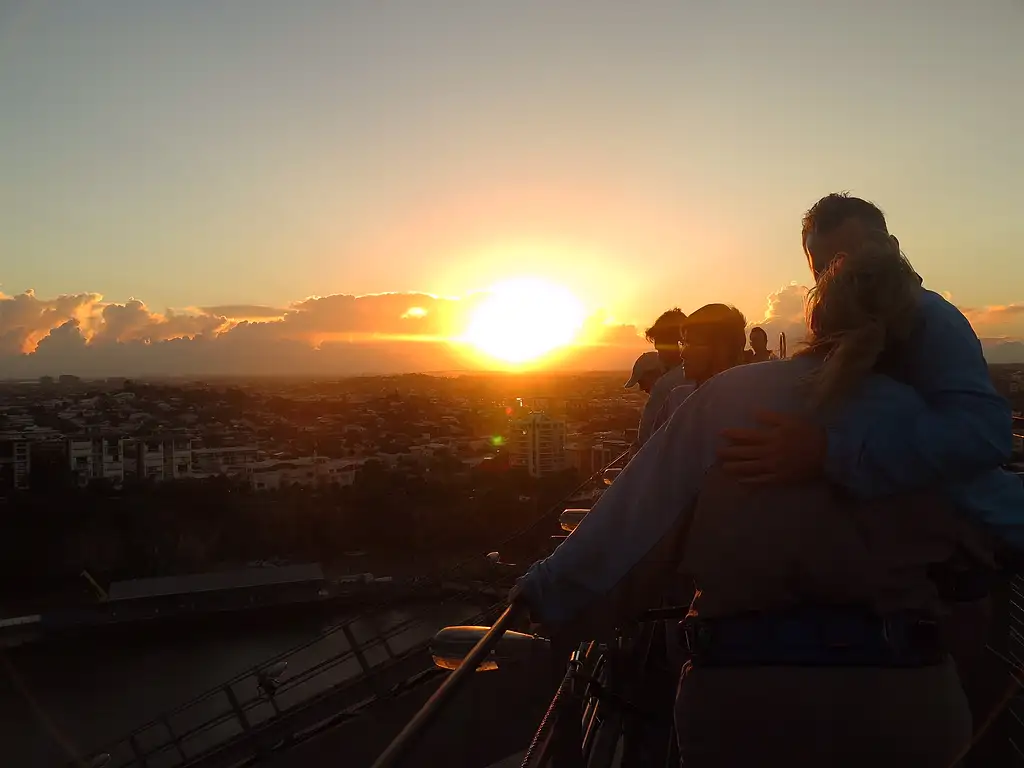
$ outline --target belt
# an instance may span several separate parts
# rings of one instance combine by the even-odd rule
[[[689,618],[680,624],[693,666],[798,666],[923,667],[941,663],[946,656],[938,622],[916,615],[902,614],[880,617],[858,611],[810,610],[795,612],[745,615],[710,619]]]

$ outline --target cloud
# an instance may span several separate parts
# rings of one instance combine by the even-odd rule
[[[239,375],[260,374],[333,375],[462,370],[481,367],[481,358],[455,341],[486,293],[451,299],[418,292],[310,297],[283,307],[238,304],[198,307],[183,311],[154,312],[137,298],[123,303],[105,302],[98,293],[78,293],[45,300],[28,291],[14,296],[0,295],[0,377],[15,378],[71,373],[84,376]],[[568,370],[624,370],[648,347],[635,325],[618,321],[600,311],[585,319],[578,344],[552,358],[550,366]],[[1024,362],[1024,323],[1024,303],[964,310],[981,335],[990,362]],[[747,319],[765,329],[774,347],[781,332],[786,334],[790,352],[804,338],[804,306],[807,288],[794,282],[769,294],[761,317],[752,312]]]
[[[158,313],[136,298],[123,303],[105,302],[100,294],[84,293],[43,300],[28,290],[16,296],[0,295],[0,377],[27,377],[68,373],[93,377],[113,375],[145,376],[283,373],[345,375],[349,374],[455,370],[478,367],[481,359],[452,339],[463,331],[473,310],[487,297],[483,292],[457,299],[422,293],[387,293],[358,296],[343,294],[307,298],[282,308],[259,305],[219,305]],[[628,365],[642,342],[633,326],[617,323],[599,312],[585,322],[584,345],[554,360],[554,365],[616,368]]]
[[[233,305],[221,305],[197,308],[197,313],[223,317],[229,320],[237,320],[281,319],[287,310],[283,308],[254,304],[235,304]]]
[[[8,296],[0,293],[0,356],[9,356],[31,351],[39,341],[54,328],[70,319],[86,318],[93,314],[101,298],[98,294],[88,293],[61,296],[47,300],[39,299],[31,289],[15,296]]]
[[[225,325],[226,317],[207,314],[177,314],[169,310],[163,315],[151,312],[142,301],[131,300],[124,304],[105,304],[100,313],[99,323],[94,324],[95,330],[90,339],[91,344],[137,341],[150,343],[214,333]]]
[[[283,336],[316,340],[338,336],[388,336],[401,337],[418,336],[438,338],[446,337],[463,324],[471,308],[482,298],[482,293],[465,300],[439,297],[423,293],[384,293],[359,296],[343,294],[309,298],[291,305],[280,320],[277,330]]]
[[[960,308],[975,328],[989,328],[993,326],[1009,326],[1014,327],[1019,331],[1024,331],[1024,302],[1003,305],[993,305],[980,308]]]
[[[777,346],[780,334],[785,333],[788,351],[792,352],[806,336],[805,310],[808,287],[793,282],[767,295],[767,306],[761,319],[755,321],[748,317],[750,327],[758,326],[766,330],[771,348]]]

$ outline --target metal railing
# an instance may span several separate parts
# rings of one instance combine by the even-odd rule
[[[116,768],[187,765],[234,739],[251,734],[269,719],[279,717],[304,706],[313,698],[362,680],[378,678],[380,685],[370,687],[378,694],[396,681],[386,672],[421,650],[421,639],[402,643],[402,637],[420,625],[421,619],[414,617],[399,621],[368,638],[360,638],[359,620],[346,621],[339,630],[346,640],[345,647],[338,649],[335,635],[323,636],[286,660],[272,660],[235,677],[136,729],[121,740],[98,751],[110,757],[104,764]]]
[[[444,707],[476,671],[480,664],[521,614],[522,607],[514,603],[505,609],[499,618],[464,659],[457,669],[451,673],[375,762],[373,768],[382,768],[395,765],[415,746],[418,740]]]
[[[586,661],[594,658],[595,643],[584,643],[572,654],[566,672],[521,764],[521,768],[543,768],[548,765],[559,742],[559,732],[570,728],[569,739],[562,741],[564,752],[558,766],[592,766],[596,755],[598,765],[611,766],[620,740],[624,733],[622,719],[603,723],[597,709],[607,702],[607,693],[615,694],[614,687],[607,684],[607,669],[598,671],[610,650],[646,657],[650,647],[650,637],[642,634],[639,642],[627,650],[622,646],[630,640],[620,632],[612,646],[599,646],[596,655],[598,661],[590,673],[582,676],[585,684],[597,683],[598,689],[592,696],[587,689],[581,694],[574,690]],[[471,677],[508,629],[515,614],[523,608],[514,604],[507,608],[502,617],[479,641],[450,676],[373,765],[372,768],[397,768],[444,706]],[[1013,668],[1006,671],[1018,681],[998,719],[1009,726],[997,737],[1007,739],[1009,749],[1018,759],[1016,765],[1024,766],[1024,680],[1020,676],[1024,667],[1024,576],[1010,579],[1006,628],[994,623],[994,632],[1006,631],[1007,637],[993,637],[989,647],[1000,655],[1003,651]],[[679,614],[680,608],[670,608],[665,611],[653,611],[640,621],[649,623]],[[670,727],[666,746],[666,757],[672,756],[674,732]],[[575,515],[570,515],[570,520],[563,519],[563,526],[570,531],[578,522]],[[599,745],[600,729],[603,724],[608,737]],[[581,698],[589,698],[585,710],[576,707]],[[643,669],[633,664],[633,674]],[[581,715],[582,723],[576,721],[576,715]],[[566,510],[574,513],[583,510]]]
[[[85,763],[117,768],[177,768],[199,765],[227,747],[249,741],[248,748],[235,751],[254,758],[267,749],[274,737],[279,740],[310,724],[310,717],[298,716],[329,696],[334,705],[317,708],[329,716],[352,714],[397,685],[435,670],[423,657],[431,638],[400,639],[423,625],[425,613],[436,614],[439,604],[434,602],[424,614],[416,614],[380,629],[370,637],[359,637],[364,622],[373,618],[373,611],[365,611],[330,628],[313,639],[277,655],[161,715],[112,744],[94,751]],[[628,450],[588,477],[557,504],[507,538],[502,546],[529,534],[545,522],[553,522],[569,500],[592,485],[603,485],[604,472],[625,462]],[[441,605],[492,592],[479,584],[455,585],[443,575],[431,581],[453,592]],[[473,622],[493,617],[499,603],[463,621]],[[305,725],[270,728],[300,718]],[[447,570],[448,579],[468,563],[462,562]]]

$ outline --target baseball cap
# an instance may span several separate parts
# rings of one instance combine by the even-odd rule
[[[655,373],[660,376],[664,371],[663,365],[656,351],[649,351],[640,355],[635,362],[632,371],[629,381],[625,384],[625,388],[630,388],[637,385],[642,378],[649,374]]]

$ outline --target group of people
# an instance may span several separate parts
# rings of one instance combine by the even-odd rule
[[[662,313],[651,327],[645,331],[645,338],[655,346],[655,350],[643,353],[636,360],[626,388],[637,387],[648,395],[638,430],[637,448],[643,445],[677,408],[699,385],[713,376],[738,364],[769,361],[777,356],[768,348],[768,337],[763,328],[755,327],[749,332],[750,349],[746,349],[745,318],[739,310],[724,304],[708,304],[688,316],[677,307]]]
[[[607,637],[688,581],[696,588],[688,617],[677,629],[684,654],[674,709],[680,755],[687,768],[760,765],[827,766],[899,765],[944,768],[957,764],[972,745],[973,731],[997,702],[969,695],[973,663],[983,651],[988,593],[999,550],[1024,551],[1024,485],[1002,467],[1011,453],[1012,413],[991,382],[979,340],[965,317],[940,295],[925,288],[875,204],[841,193],[819,199],[804,215],[800,242],[816,283],[808,298],[806,343],[792,357],[742,365],[748,357],[767,358],[767,335],[750,333],[753,355],[745,352],[745,320],[737,310],[717,303],[687,315],[670,309],[646,333],[657,350],[640,357],[629,383],[650,391],[636,454],[571,535],[518,581],[511,598],[527,607],[532,621],[564,640]]]

